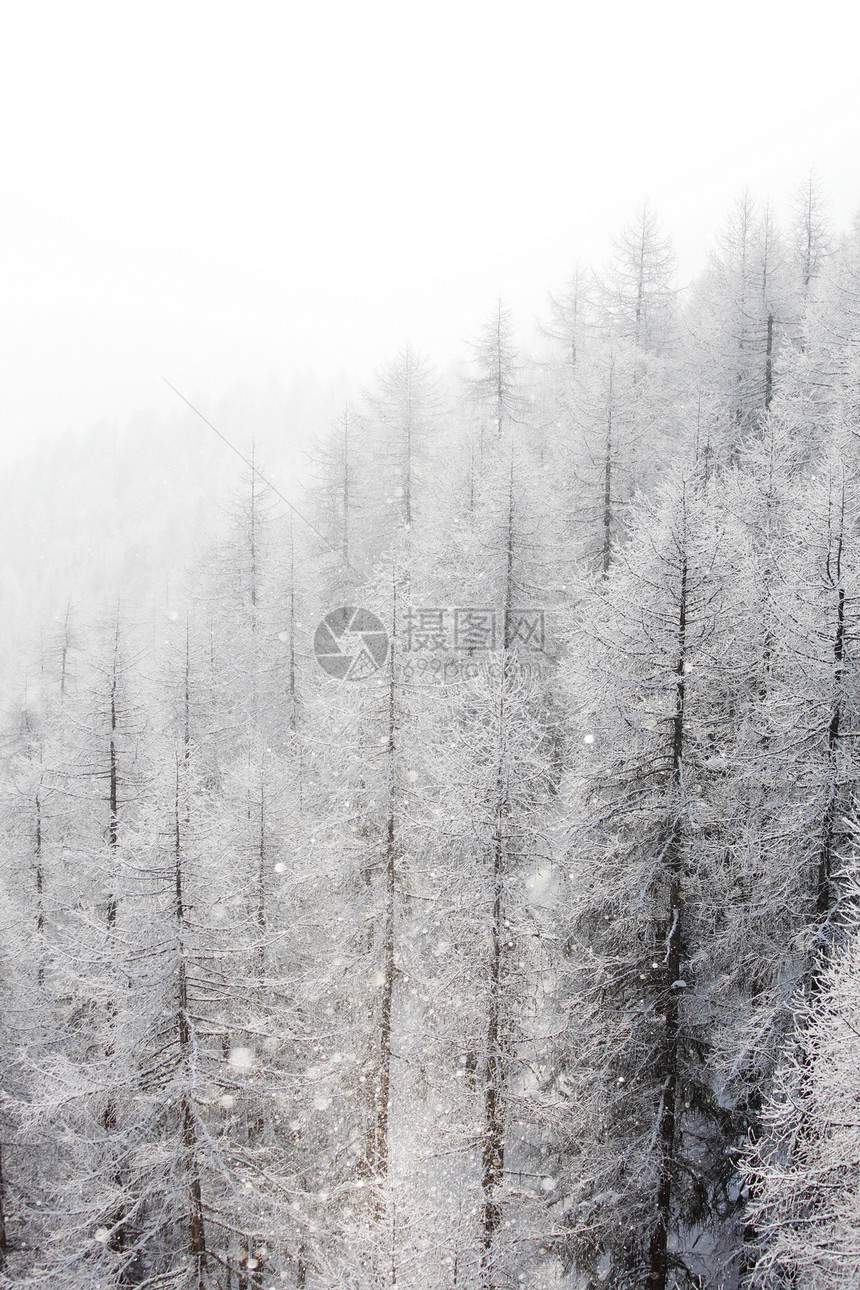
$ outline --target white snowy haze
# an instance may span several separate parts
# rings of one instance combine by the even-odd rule
[[[0,461],[14,459],[42,439],[175,406],[159,372],[193,397],[215,398],[245,382],[291,381],[309,369],[328,380],[342,373],[361,382],[407,340],[442,363],[457,355],[501,290],[524,334],[577,259],[600,260],[609,237],[647,197],[674,236],[683,276],[695,273],[730,204],[747,185],[784,210],[795,187],[815,165],[838,228],[848,225],[858,202],[860,91],[855,62],[857,20],[849,5],[828,0],[800,22],[786,5],[597,4],[365,3],[129,4],[36,2],[7,6],[0,45],[0,263],[2,267]]]

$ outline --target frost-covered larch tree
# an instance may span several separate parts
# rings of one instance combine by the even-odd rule
[[[732,1121],[716,1097],[708,1067],[710,1012],[695,967],[713,915],[705,871],[710,829],[709,762],[727,633],[718,565],[721,541],[707,499],[694,478],[679,471],[652,504],[639,510],[637,527],[611,575],[579,609],[570,668],[572,720],[582,742],[568,788],[571,817],[567,893],[559,911],[566,950],[560,985],[568,1001],[567,1032],[556,1049],[556,1113],[560,1115],[556,1150],[569,1258],[608,1285],[662,1290],[671,1285],[718,1284],[726,1254],[717,1217],[728,1180],[725,1147]]]
[[[849,944],[833,957],[820,977],[815,997],[807,1000],[797,1015],[797,1042],[781,1068],[763,1117],[763,1132],[745,1164],[752,1195],[748,1218],[758,1234],[757,1258],[744,1284],[769,1290],[791,1285],[808,1290],[847,1290],[860,1280],[860,1213],[858,1209],[858,1177],[860,1173],[860,1122],[857,1111],[858,1032],[860,1001],[860,964],[856,928]]]

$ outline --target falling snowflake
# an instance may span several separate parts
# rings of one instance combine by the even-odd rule
[[[231,1049],[229,1057],[229,1064],[237,1070],[249,1070],[254,1064],[254,1053],[249,1047],[240,1046]]]

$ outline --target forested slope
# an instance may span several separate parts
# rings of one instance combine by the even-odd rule
[[[669,237],[646,205],[621,232],[600,271],[579,267],[550,303],[541,350],[524,354],[503,300],[477,330],[458,382],[407,346],[337,416],[311,452],[303,492],[269,489],[263,457],[236,479],[232,509],[215,544],[196,540],[204,481],[173,529],[165,513],[156,546],[190,563],[163,606],[117,550],[70,596],[37,595],[44,621],[17,676],[3,731],[0,1099],[0,1265],[4,1284],[71,1290],[119,1287],[501,1290],[512,1288],[850,1287],[860,1284],[857,810],[860,359],[860,233],[831,235],[811,181],[788,228],[746,195],[736,203],[699,279],[680,290]]]

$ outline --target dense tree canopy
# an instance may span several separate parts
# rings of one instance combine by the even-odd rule
[[[339,412],[312,451],[304,489],[280,493],[253,445],[217,532],[155,600],[106,530],[100,596],[93,574],[77,598],[39,584],[49,611],[14,679],[4,716],[0,896],[0,1283],[69,1290],[142,1286],[191,1290],[363,1290],[390,1285],[422,1290],[740,1290],[855,1286],[860,1265],[858,1093],[858,639],[860,230],[837,240],[812,175],[785,229],[748,193],[734,205],[701,277],[681,291],[670,238],[647,203],[616,236],[606,266],[578,267],[550,303],[539,354],[523,346],[505,301],[495,301],[450,380],[407,343]]]

